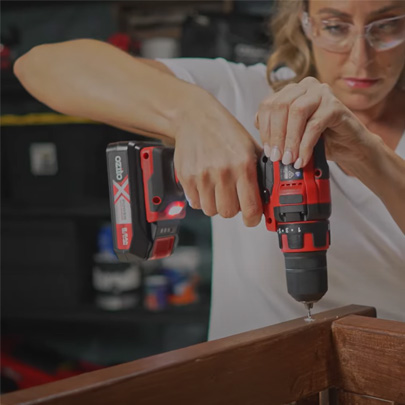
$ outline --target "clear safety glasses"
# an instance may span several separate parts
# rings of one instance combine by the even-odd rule
[[[302,27],[307,37],[316,45],[332,52],[343,53],[350,52],[355,41],[359,37],[364,37],[372,48],[378,51],[383,51],[391,49],[401,44],[405,41],[405,15],[375,21],[365,26],[363,32],[358,32],[360,31],[356,26],[351,23],[340,21],[335,18],[329,19],[320,19],[309,17],[308,13],[304,12],[302,18]]]

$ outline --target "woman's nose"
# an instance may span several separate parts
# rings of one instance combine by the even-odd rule
[[[349,56],[349,60],[357,67],[365,67],[369,65],[372,61],[374,56],[374,49],[370,45],[364,35],[358,35],[354,41],[352,49]]]

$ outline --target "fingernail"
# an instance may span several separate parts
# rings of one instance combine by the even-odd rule
[[[273,162],[279,161],[281,157],[281,153],[278,147],[276,146],[274,146],[271,150],[270,156],[270,160]]]
[[[255,121],[255,126],[258,126],[259,125],[258,114],[257,112],[255,116],[255,120],[254,123]]]
[[[300,169],[301,168],[303,163],[303,159],[302,158],[298,158],[294,164],[294,168],[296,169]]]
[[[191,201],[187,195],[185,193],[185,198],[187,201],[190,207],[192,207],[192,205]]]
[[[266,143],[264,143],[264,152],[266,157],[269,158],[270,158],[271,153],[271,149],[269,145]]]
[[[291,151],[287,150],[286,150],[283,155],[282,162],[284,165],[288,165],[292,163],[293,159]]]
[[[185,193],[185,197],[187,201],[189,206],[191,207],[189,208],[195,209],[199,209],[199,207],[198,207],[194,204],[193,203],[187,195]]]

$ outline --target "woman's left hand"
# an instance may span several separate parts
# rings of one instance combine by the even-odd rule
[[[262,102],[256,117],[256,126],[260,133],[266,155],[273,161],[277,161],[281,159],[283,164],[293,164],[297,169],[305,166],[309,161],[313,153],[313,149],[321,135],[324,134],[326,155],[328,160],[332,160],[349,169],[352,163],[363,157],[364,146],[377,135],[371,133],[344,104],[336,98],[327,84],[323,84],[313,77],[308,77],[297,83],[288,85]]]

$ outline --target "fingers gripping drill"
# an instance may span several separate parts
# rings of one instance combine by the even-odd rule
[[[310,162],[302,169],[294,169],[293,165],[284,165],[280,162],[273,163],[263,155],[258,163],[258,176],[259,186],[262,193],[263,209],[267,230],[278,232],[279,244],[285,258],[286,275],[288,292],[294,299],[305,304],[308,311],[308,320],[312,320],[310,312],[314,303],[318,301],[327,291],[327,276],[326,253],[330,243],[329,217],[331,212],[329,177],[329,170],[325,156],[323,140],[319,139]],[[186,207],[185,196],[174,170],[173,159],[174,149],[158,144],[134,141],[109,144],[107,148],[107,154],[110,200],[115,252],[121,261],[145,260],[158,259],[171,255],[178,241],[178,232],[181,219],[185,217]]]

